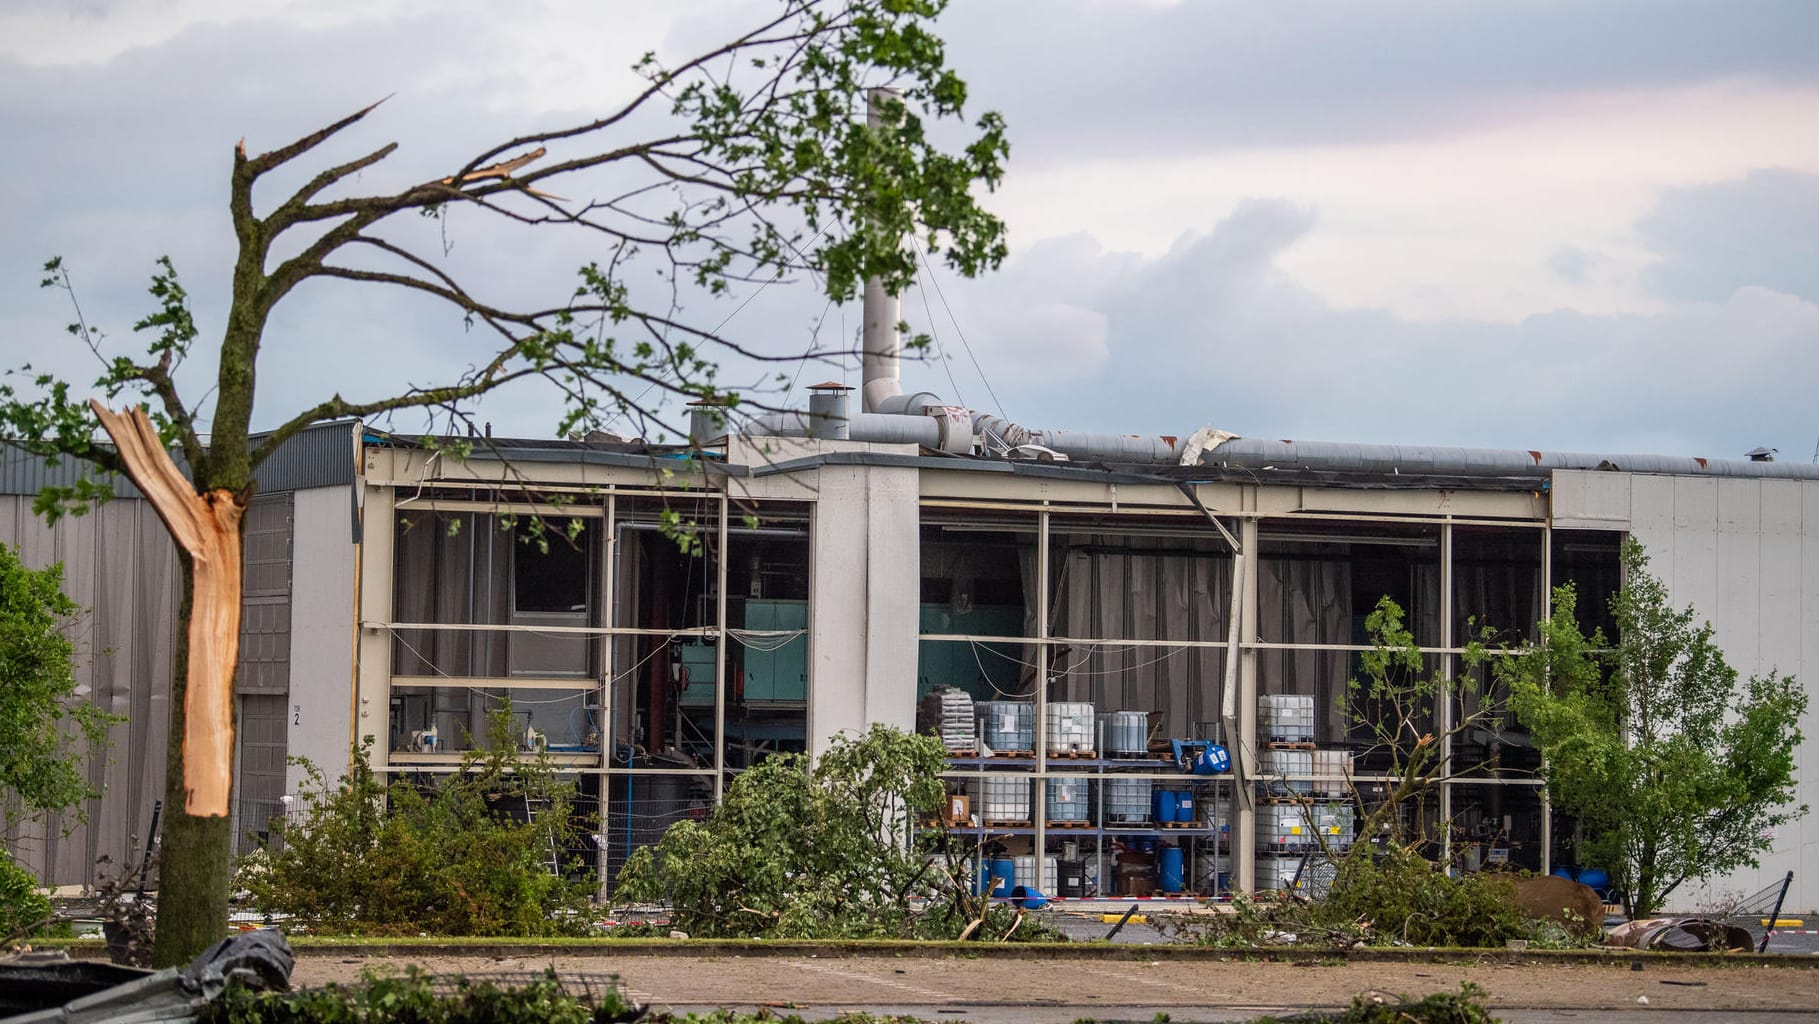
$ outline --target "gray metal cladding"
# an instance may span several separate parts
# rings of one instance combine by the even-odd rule
[[[272,453],[255,472],[257,489],[261,494],[351,484],[355,476],[351,420],[317,424],[298,433]],[[8,443],[0,442],[0,495],[36,495],[49,486],[69,486],[84,478],[101,478],[101,472],[83,461],[60,456],[55,466]],[[122,476],[113,480],[114,497],[139,497],[137,489]]]
[[[47,885],[74,885],[93,881],[96,860],[105,853],[117,866],[149,826],[152,806],[163,792],[172,662],[179,588],[175,550],[157,516],[143,500],[113,501],[82,517],[66,517],[52,527],[32,513],[29,495],[0,495],[0,542],[18,547],[26,564],[35,568],[62,561],[65,591],[83,610],[67,627],[76,647],[77,693],[126,720],[111,729],[111,748],[88,759],[90,783],[105,795],[86,804],[87,823],[70,814],[17,830],[5,838],[9,849]]]

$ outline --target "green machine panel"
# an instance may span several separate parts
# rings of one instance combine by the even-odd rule
[[[803,634],[786,638],[772,636],[753,638],[753,643],[767,649],[750,646],[744,647],[744,696],[748,703],[805,702],[807,686],[807,637]],[[807,601],[750,599],[745,602],[745,629],[770,632],[805,631],[808,624]]]
[[[681,704],[685,706],[713,706],[715,698],[715,644],[711,641],[704,642],[692,641],[683,643],[680,647],[680,663],[688,672],[688,684],[682,693]]]
[[[921,641],[919,645],[918,697],[941,685],[958,687],[980,699],[995,699],[998,695],[1018,692],[1023,645],[1015,639],[999,642]],[[1017,606],[977,606],[957,612],[944,602],[920,605],[920,632],[926,634],[948,634],[1021,638],[1024,630],[1024,610]]]

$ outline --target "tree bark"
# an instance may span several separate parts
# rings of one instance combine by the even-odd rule
[[[116,413],[90,402],[102,424],[116,444],[130,476],[156,510],[179,546],[183,589],[174,661],[166,789],[167,808],[160,857],[160,897],[154,951],[155,966],[175,966],[187,961],[225,934],[232,847],[231,809],[234,726],[233,689],[241,614],[243,497],[222,487],[199,494],[171,460],[142,406]]]

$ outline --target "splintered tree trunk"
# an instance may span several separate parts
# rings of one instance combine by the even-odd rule
[[[159,903],[153,961],[160,967],[183,963],[224,935],[227,922],[228,877],[231,870],[231,806],[234,727],[232,685],[236,664],[241,611],[243,497],[225,488],[199,494],[173,463],[143,408],[114,413],[95,401],[90,404],[118,448],[130,476],[156,510],[179,546],[183,587],[174,670],[169,751],[167,755],[167,808],[160,858]]]

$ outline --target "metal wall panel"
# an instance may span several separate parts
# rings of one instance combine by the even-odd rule
[[[292,496],[288,493],[257,495],[247,509],[244,533],[244,581],[240,647],[235,686],[237,693],[285,694],[289,692],[291,645]]]
[[[1730,665],[1746,676],[1776,671],[1803,680],[1809,694],[1815,692],[1814,673],[1819,671],[1819,482],[1636,476],[1632,481],[1632,533],[1646,547],[1654,574],[1668,582],[1672,603],[1693,606],[1698,616],[1711,621]],[[1810,870],[1819,859],[1819,825],[1809,816],[1778,829],[1772,850],[1762,858],[1762,865],[1675,892],[1670,904],[1683,909],[1764,887],[1790,870],[1795,872],[1788,913],[1819,913],[1819,885]],[[1819,806],[1819,736],[1808,724],[1806,739],[1796,754],[1797,801]]]
[[[1631,509],[1631,475],[1621,473],[1584,471],[1555,471],[1551,480],[1550,507],[1554,527],[1560,529],[1592,529],[1623,530],[1628,528]]]
[[[128,854],[132,837],[146,834],[154,801],[162,795],[173,639],[179,593],[175,551],[161,523],[144,501],[128,499],[111,502],[83,517],[67,517],[50,527],[31,512],[29,495],[0,495],[0,542],[18,546],[27,564],[37,569],[58,560],[65,563],[65,592],[87,610],[70,623],[76,646],[78,692],[126,721],[110,729],[111,749],[88,759],[90,780],[104,795],[86,805],[86,824],[73,815],[52,819],[8,837],[9,848],[48,885],[71,885],[92,882],[96,858],[106,854],[117,864]]]

